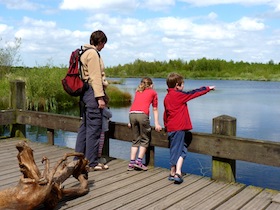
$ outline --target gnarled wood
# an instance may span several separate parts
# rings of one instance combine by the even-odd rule
[[[84,158],[84,154],[75,152],[71,153],[66,153],[55,165],[51,170],[50,168],[50,164],[47,157],[43,157],[41,162],[45,164],[43,172],[40,172],[34,160],[33,151],[26,142],[22,141],[15,145],[19,152],[17,156],[19,164],[20,170],[22,174],[18,183],[15,187],[11,187],[0,191],[0,209],[20,209],[31,210],[44,203],[47,209],[53,209],[58,204],[59,200],[65,196],[80,196],[89,192],[87,177],[87,167],[88,161]],[[65,189],[62,187],[62,183],[72,175],[81,183],[78,187]],[[67,158],[71,156],[75,156],[77,160],[73,160],[67,163]]]

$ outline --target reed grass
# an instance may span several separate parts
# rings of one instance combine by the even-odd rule
[[[1,86],[0,94],[1,98],[0,103],[0,108],[5,109],[9,108],[9,92],[10,90],[9,81],[17,79],[20,80],[25,81],[26,85],[26,106],[28,110],[44,111],[53,112],[60,112],[64,110],[70,109],[74,107],[78,107],[79,101],[79,97],[73,97],[67,94],[62,87],[61,80],[65,77],[67,70],[66,68],[51,67],[29,68],[25,68],[22,67],[18,68],[13,68],[13,70],[3,78],[1,80]],[[120,91],[117,87],[110,85],[107,89],[107,93],[110,99],[111,107],[120,106],[120,104],[129,104],[131,100],[131,96],[129,93]]]

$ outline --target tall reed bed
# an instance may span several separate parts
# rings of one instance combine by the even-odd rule
[[[64,90],[62,86],[61,81],[64,77],[67,71],[67,68],[51,67],[25,68],[21,67],[19,68],[13,68],[13,70],[3,78],[1,80],[1,86],[0,94],[1,98],[0,103],[0,108],[4,109],[8,108],[9,98],[9,81],[12,80],[17,79],[25,81],[26,85],[26,94],[27,108],[30,110],[56,112],[78,106],[79,102],[79,97],[73,97],[68,95]],[[130,103],[131,99],[131,95],[128,93],[120,91],[119,89],[115,87],[110,85],[107,90],[107,93],[111,100],[110,101],[111,106]]]

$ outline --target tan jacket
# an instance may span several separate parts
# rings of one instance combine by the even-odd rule
[[[102,59],[99,55],[94,45],[87,44],[83,46],[83,50],[87,49],[89,50],[85,51],[81,57],[83,76],[83,78],[89,82],[93,89],[95,97],[100,97],[105,96],[104,91],[102,79],[102,72],[104,72],[104,64]]]

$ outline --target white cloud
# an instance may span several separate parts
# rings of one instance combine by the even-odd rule
[[[275,6],[279,5],[279,0],[242,0],[206,0],[179,0],[179,1],[191,4],[197,6],[206,6],[215,5],[228,4],[232,4],[249,5],[270,5],[275,7]]]
[[[169,35],[176,35],[174,36],[183,35],[187,35],[193,26],[193,24],[190,19],[185,18],[167,17],[163,17],[165,18],[161,18],[154,20],[154,23],[156,24],[151,24],[154,26],[155,25],[162,31],[166,34]]]
[[[160,10],[164,10],[168,9],[176,4],[176,0],[143,0],[145,1],[140,1],[141,3],[141,7],[143,7],[147,9],[156,11]]]
[[[209,20],[213,20],[217,19],[218,15],[216,13],[212,12],[208,14],[208,16]]]
[[[257,31],[264,30],[265,28],[265,24],[260,19],[245,17],[243,17],[235,23],[233,25],[238,29],[240,29],[246,31]]]
[[[4,24],[0,24],[0,36],[2,33],[3,35],[5,31],[5,33],[9,30],[13,28],[8,26],[9,25]]]
[[[95,1],[89,0],[78,0],[80,1],[74,0],[63,0],[61,4],[60,5],[60,9],[67,10],[93,10],[91,9],[98,10],[116,10],[133,9],[137,8],[138,4],[139,3],[135,0],[105,0],[107,1],[101,0],[93,0]]]
[[[33,27],[39,27],[50,28],[54,28],[56,25],[57,24],[53,21],[48,21],[38,20],[27,17],[23,17],[23,24],[25,25],[29,25]]]
[[[43,7],[57,12],[55,16],[37,11],[37,15],[21,11],[24,15],[16,19],[16,15],[10,17],[0,14],[0,37],[6,39],[9,34],[9,39],[13,40],[14,36],[22,38],[22,45],[21,50],[27,65],[34,65],[34,62],[43,64],[51,57],[56,65],[67,64],[70,52],[81,45],[89,42],[89,37],[92,31],[99,29],[104,31],[108,37],[108,41],[101,54],[107,66],[129,63],[139,58],[147,61],[177,59],[189,60],[203,57],[210,58],[218,58],[230,60],[258,61],[279,60],[278,51],[280,40],[279,28],[275,20],[271,25],[272,16],[264,16],[264,12],[260,15],[254,11],[250,14],[239,14],[235,12],[230,18],[212,7],[200,9],[198,14],[192,6],[193,15],[189,12],[190,6],[181,2],[180,5],[187,5],[183,9],[178,7],[178,3],[174,0],[141,0],[115,0],[97,0],[93,2],[88,0],[76,1],[65,0],[60,4],[62,11],[48,5]],[[184,1],[196,5],[206,2],[212,4],[228,4],[232,3],[241,4],[240,1],[199,1]],[[262,1],[258,0],[253,2],[260,4],[276,5],[276,1]],[[7,3],[11,1],[0,1],[0,3]],[[168,11],[159,12],[163,9],[168,9]],[[272,17],[277,19],[277,14]],[[12,17],[13,21],[7,20]]]
[[[256,19],[252,19],[245,17],[237,21],[229,23],[196,22],[190,18],[178,18],[172,17],[148,19],[142,21],[134,18],[126,18],[110,16],[105,14],[99,14],[88,18],[86,25],[89,30],[93,28],[104,30],[108,38],[108,42],[102,52],[106,64],[110,66],[132,62],[137,59],[141,59],[150,61],[157,60],[181,59],[186,60],[195,59],[203,57],[214,58],[222,58],[230,60],[234,52],[239,60],[244,60],[261,59],[259,53],[254,52],[255,46],[259,41],[256,33],[254,40],[251,36],[251,31],[259,31],[265,28],[263,23]],[[30,51],[39,52],[41,46],[47,46],[45,55],[42,56],[46,59],[48,55],[53,57],[60,64],[67,62],[69,52],[80,44],[88,43],[89,38],[91,31],[81,31],[77,30],[73,31],[65,29],[58,28],[56,22],[37,20],[25,17],[23,27],[17,31],[16,36],[25,38],[22,40],[28,40],[33,41],[29,46],[25,46],[25,51]],[[58,50],[60,54],[65,54],[59,59],[54,55],[47,54],[47,52],[53,52]],[[245,53],[248,57],[242,57]],[[65,42],[67,45],[65,49]]]
[[[35,10],[41,7],[42,6],[38,4],[30,1],[28,0],[0,0],[0,3],[6,5],[6,7],[10,9],[14,9],[19,10],[19,9],[28,10]]]

